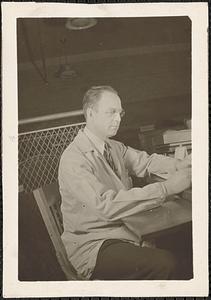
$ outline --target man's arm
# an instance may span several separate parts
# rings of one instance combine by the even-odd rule
[[[79,162],[76,158],[70,165],[65,163],[65,161],[61,162],[59,176],[60,188],[65,190],[71,194],[74,198],[90,207],[96,214],[109,221],[113,221],[127,217],[136,213],[156,207],[163,203],[167,194],[169,193],[169,189],[162,183],[156,183],[150,184],[142,188],[133,188],[129,190],[123,190],[117,191],[107,188],[94,174],[89,165],[84,162],[79,163]],[[183,189],[188,188],[189,182],[184,174],[180,176],[180,180],[183,184]],[[178,192],[180,192],[179,188]]]
[[[130,147],[127,147],[122,144],[122,149],[123,157],[125,164],[126,168],[127,168],[131,175],[134,175],[138,177],[143,177],[147,174],[153,173],[154,174],[166,174],[164,173],[172,174],[177,171],[191,166],[191,155],[187,156],[184,160],[180,160],[166,156],[157,154],[148,155],[145,151],[136,150]]]

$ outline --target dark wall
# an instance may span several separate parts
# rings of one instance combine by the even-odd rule
[[[122,126],[138,128],[141,124],[152,123],[165,119],[191,116],[191,21],[186,17],[166,17],[164,18],[100,18],[96,26],[86,31],[65,31],[64,19],[55,20],[55,19],[38,21],[34,19],[28,19],[24,21],[28,34],[28,42],[31,48],[31,54],[27,51],[26,42],[19,21],[18,32],[18,95],[19,119],[23,119],[36,117],[81,109],[81,104],[84,93],[92,85],[111,85],[119,92],[126,114]],[[60,56],[64,54],[59,43],[63,36],[66,40],[65,55],[70,66],[75,72],[75,76],[65,79],[56,76],[62,61]],[[20,127],[21,131],[46,127],[48,123],[41,124],[36,123]],[[42,59],[41,47],[43,51],[46,65],[47,85],[43,80],[39,73],[44,73],[42,61],[36,62]],[[83,121],[83,116],[69,119],[61,120],[61,124]],[[32,65],[32,54],[38,68],[39,72]],[[58,125],[58,121],[50,122],[50,126]]]
[[[123,126],[132,127],[137,127],[142,124],[151,123],[164,119],[189,116],[191,115],[191,67],[190,52],[186,49],[181,50],[172,48],[160,53],[154,53],[137,56],[129,56],[122,58],[105,59],[88,62],[78,63],[74,68],[78,74],[75,78],[69,79],[59,79],[54,76],[55,67],[49,70],[49,83],[46,85],[34,70],[26,71],[19,73],[19,119],[23,119],[81,109],[81,104],[84,93],[91,85],[110,85],[117,89],[122,100],[122,104],[126,111],[126,115],[123,121]],[[35,129],[39,128],[39,124],[36,124],[31,127]],[[68,118],[67,122],[72,122]],[[78,119],[83,120],[82,116]]]

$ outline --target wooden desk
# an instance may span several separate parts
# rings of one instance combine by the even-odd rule
[[[139,236],[139,237],[149,235],[165,230],[174,228],[176,226],[184,224],[192,221],[192,208],[191,201],[182,198],[177,196],[173,196],[161,206],[144,212],[139,213],[133,216],[128,217],[124,219],[124,222],[128,228]]]

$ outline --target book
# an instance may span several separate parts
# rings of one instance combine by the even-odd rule
[[[164,144],[169,144],[183,142],[191,141],[191,131],[190,129],[187,129],[183,130],[169,130],[163,133],[163,138]]]

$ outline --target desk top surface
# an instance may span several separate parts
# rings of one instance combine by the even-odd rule
[[[191,201],[177,196],[171,196],[169,200],[163,203],[163,205],[150,210],[133,215],[124,219],[124,222],[128,228],[139,236],[147,235],[172,228],[176,226],[184,224],[192,220],[192,208]]]

